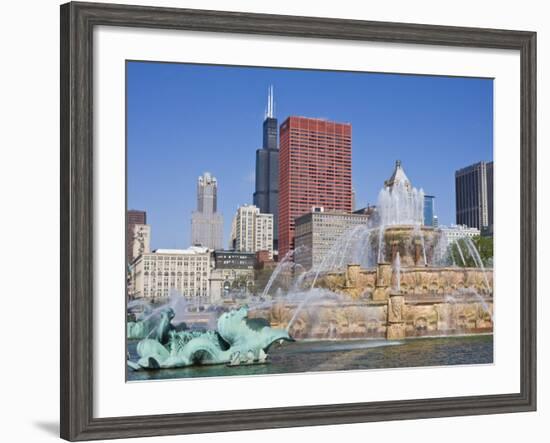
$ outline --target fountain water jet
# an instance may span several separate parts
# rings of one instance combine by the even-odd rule
[[[271,287],[276,279],[283,269],[283,268],[287,262],[288,264],[298,249],[300,251],[300,247],[295,250],[289,250],[278,264],[271,276],[262,293],[262,297],[266,297]]]

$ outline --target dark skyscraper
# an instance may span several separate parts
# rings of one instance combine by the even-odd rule
[[[479,229],[491,235],[493,227],[493,162],[480,162],[456,171],[455,176],[456,206],[456,223],[465,225]]]
[[[279,160],[278,137],[278,123],[274,115],[273,87],[269,87],[268,104],[263,125],[263,143],[262,148],[256,151],[255,191],[253,197],[253,204],[259,208],[261,213],[268,213],[273,214],[274,218],[274,250],[278,249],[278,199],[279,177]]]

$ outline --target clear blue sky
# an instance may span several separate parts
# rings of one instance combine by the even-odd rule
[[[195,209],[197,177],[207,170],[218,178],[218,206],[224,217],[224,246],[228,240],[232,216],[239,205],[252,202],[254,187],[255,150],[261,146],[263,121],[268,86],[273,83],[275,92],[275,112],[280,124],[291,114],[352,123],[352,176],[357,208],[376,201],[378,192],[392,172],[395,160],[400,159],[413,185],[436,197],[435,209],[442,225],[455,222],[454,171],[472,163],[493,158],[493,81],[487,79],[318,71],[140,62],[127,62],[128,208],[146,210],[152,233],[152,248],[183,248],[189,246],[191,212]]]

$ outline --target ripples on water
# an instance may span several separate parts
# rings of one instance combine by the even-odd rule
[[[473,364],[493,364],[493,335],[478,335],[477,336],[409,339],[402,341],[368,340],[342,341],[302,341],[271,346],[269,353],[270,359],[269,364],[232,367],[223,365],[190,367],[185,368],[135,372],[128,370],[128,381],[182,378],[259,375],[327,371],[434,366]],[[136,360],[136,342],[129,342],[129,349],[132,360]]]

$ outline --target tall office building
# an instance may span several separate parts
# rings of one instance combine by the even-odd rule
[[[279,207],[278,203],[279,191],[279,151],[277,143],[277,120],[274,116],[274,106],[273,87],[270,86],[268,96],[268,103],[263,124],[263,141],[262,148],[256,151],[255,190],[253,197],[253,204],[264,214],[273,214],[274,224],[274,248],[277,249],[278,231],[278,211]]]
[[[493,228],[493,162],[484,162],[482,161],[456,171],[455,176],[456,210],[456,225],[465,225],[492,234]]]
[[[427,226],[434,227],[434,221],[435,213],[434,215],[435,201],[435,196],[431,195],[424,195],[424,225]]]
[[[146,212],[141,210],[134,210],[132,209],[127,211],[127,223],[126,246],[127,250],[126,251],[127,261],[129,265],[133,259],[134,241],[134,229],[135,225],[145,225],[147,221]]]
[[[201,246],[213,249],[221,249],[223,238],[223,217],[217,210],[217,180],[209,172],[205,172],[202,176],[198,178],[197,191],[197,210],[192,213],[191,245],[195,246]]]
[[[284,256],[294,246],[295,219],[311,211],[313,207],[321,206],[328,210],[351,212],[352,208],[351,163],[351,124],[334,122],[326,120],[292,116],[287,118],[280,128],[279,222],[279,257]]]
[[[235,215],[233,223],[234,227],[234,240],[233,242],[235,251],[247,252],[268,251],[269,257],[273,258],[273,214],[263,214],[255,205],[244,205],[239,207]]]

